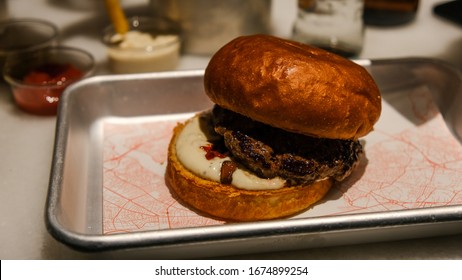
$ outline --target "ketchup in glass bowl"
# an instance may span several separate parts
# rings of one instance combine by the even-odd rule
[[[62,92],[71,84],[91,74],[94,68],[94,59],[92,55],[85,51],[80,49],[69,47],[59,46],[46,48],[36,51],[30,52],[8,57],[4,69],[4,79],[10,84],[15,102],[23,110],[33,114],[42,115],[55,115]]]

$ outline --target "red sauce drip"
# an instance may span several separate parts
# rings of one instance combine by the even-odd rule
[[[213,144],[209,144],[206,146],[201,146],[202,149],[206,152],[205,156],[207,160],[211,160],[215,158],[216,157],[220,158],[224,158],[227,157],[227,154],[219,152],[215,147]]]
[[[51,115],[56,114],[59,99],[64,89],[73,81],[80,79],[83,75],[82,71],[81,71],[71,64],[48,63],[40,66],[33,69],[23,77],[23,81],[25,84],[41,86],[51,86],[50,88],[46,87],[24,87],[18,86],[13,91],[17,104],[25,110],[35,114],[46,115]]]

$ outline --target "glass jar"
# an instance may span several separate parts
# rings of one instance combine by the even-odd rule
[[[419,0],[365,0],[364,15],[364,20],[365,24],[369,25],[380,26],[393,26],[405,24],[411,22],[416,16],[419,4]]]
[[[300,42],[327,50],[345,57],[353,57],[358,55],[362,49],[364,37],[364,26],[362,18],[364,0],[298,0],[298,14],[293,29],[293,39]]]

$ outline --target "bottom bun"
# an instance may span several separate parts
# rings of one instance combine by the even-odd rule
[[[240,189],[230,185],[226,185],[213,181],[201,178],[184,167],[178,159],[176,152],[176,141],[185,124],[179,124],[174,130],[173,136],[169,145],[167,170],[165,176],[167,185],[184,203],[200,211],[220,219],[238,221],[247,221],[266,220],[289,216],[296,214],[306,209],[323,198],[330,189],[332,185],[332,179],[327,179],[315,182],[311,184],[287,187],[274,190],[250,190]]]

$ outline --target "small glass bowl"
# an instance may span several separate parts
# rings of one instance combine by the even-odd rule
[[[179,25],[174,22],[164,18],[133,17],[128,19],[129,27],[129,32],[124,35],[117,34],[111,25],[104,29],[103,41],[107,48],[107,52],[110,68],[112,72],[117,74],[128,73],[138,73],[164,71],[174,70],[178,66],[181,48],[181,38]]]
[[[57,45],[58,29],[59,28],[50,22],[37,19],[17,19],[0,22],[0,67],[3,68],[7,56],[9,55],[37,50],[41,48]]]
[[[93,72],[95,65],[95,60],[91,54],[83,50],[71,47],[60,46],[44,48],[36,51],[22,53],[19,55],[8,55],[3,72],[3,76],[10,86],[16,103],[20,108],[27,112],[39,115],[52,115],[56,114],[59,100],[65,88],[76,81],[88,76]]]

